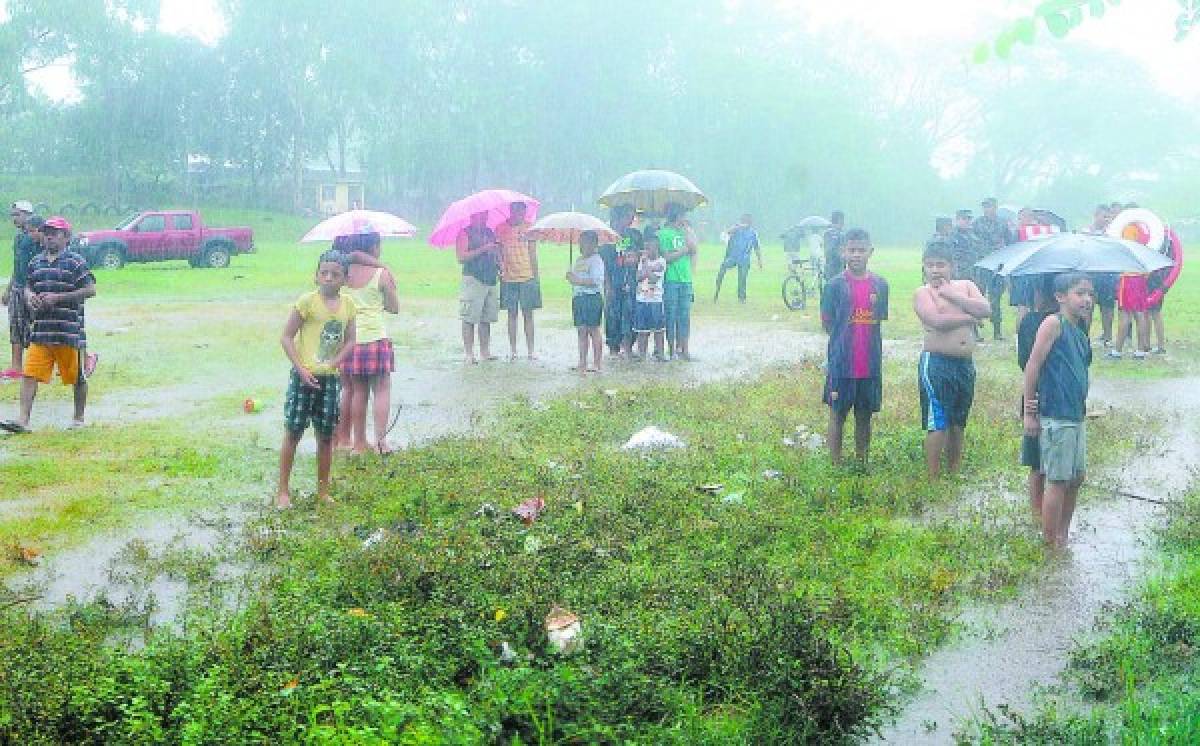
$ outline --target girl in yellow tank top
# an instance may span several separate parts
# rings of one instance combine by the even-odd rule
[[[398,313],[398,299],[395,281],[390,271],[380,261],[380,238],[378,234],[364,234],[339,238],[342,250],[350,255],[351,269],[343,291],[354,299],[358,312],[355,318],[356,344],[341,368],[342,380],[342,417],[337,429],[336,447],[362,453],[367,451],[366,418],[368,400],[373,397],[374,449],[383,454],[391,450],[386,440],[390,410],[391,376],[395,366],[393,348],[387,333],[385,313]]]

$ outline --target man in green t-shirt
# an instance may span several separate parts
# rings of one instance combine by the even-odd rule
[[[685,218],[686,210],[678,203],[668,203],[665,209],[666,221],[657,233],[662,255],[667,261],[667,267],[664,277],[664,310],[666,321],[666,335],[671,359],[691,360],[688,345],[690,330],[690,310],[694,301],[693,272],[697,259],[697,240],[694,232]]]

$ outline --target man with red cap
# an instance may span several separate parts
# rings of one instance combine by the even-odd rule
[[[71,226],[63,217],[55,216],[46,220],[41,228],[43,251],[29,261],[25,299],[32,313],[32,323],[24,365],[19,417],[14,421],[0,421],[0,429],[15,433],[28,433],[32,409],[39,383],[49,383],[56,367],[63,383],[74,388],[74,416],[71,427],[83,426],[87,394],[87,380],[81,373],[83,348],[86,340],[83,321],[83,304],[86,299],[95,296],[95,279],[83,257],[67,248],[71,235]]]

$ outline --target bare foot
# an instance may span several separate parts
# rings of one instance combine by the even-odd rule
[[[518,357],[517,353],[513,352],[511,352],[508,358],[509,362],[515,362],[518,358]]]
[[[578,366],[574,369],[579,375],[584,376],[589,370],[584,366]]]
[[[287,509],[292,507],[290,495],[288,492],[281,492],[276,497],[274,503],[274,507],[281,509]]]
[[[73,419],[70,424],[65,428],[68,430],[74,430],[84,428],[86,425],[85,421],[81,419]]]

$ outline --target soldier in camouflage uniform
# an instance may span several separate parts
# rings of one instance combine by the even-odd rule
[[[1012,235],[1006,222],[997,216],[997,199],[988,197],[981,204],[984,214],[973,221],[972,228],[978,240],[981,258],[1012,243]],[[975,268],[974,280],[991,304],[991,319],[995,341],[1003,339],[1002,332],[1002,306],[1000,301],[1005,289],[1005,279],[996,273],[980,268]]]

